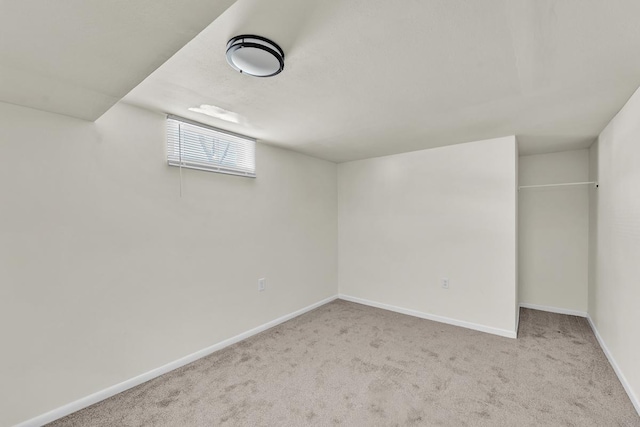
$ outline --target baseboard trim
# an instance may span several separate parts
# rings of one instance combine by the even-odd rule
[[[291,313],[280,317],[250,330],[169,363],[120,383],[107,388],[23,422],[15,425],[14,427],[38,427],[56,420],[82,409],[167,373],[250,337],[301,315],[337,299],[339,295],[335,295]]]
[[[637,412],[640,416],[640,400],[633,392],[629,384],[598,331],[590,315],[586,312],[575,310],[525,303],[521,303],[520,307],[556,313],[576,316],[586,318],[600,346],[626,392]]]
[[[588,316],[587,312],[577,310],[548,306],[526,303],[521,303],[518,305],[522,308],[534,309],[536,310],[550,312],[560,314],[570,315],[575,316],[587,318]]]
[[[424,319],[461,327],[509,338],[517,338],[517,332],[496,328],[474,323],[445,317],[427,313],[411,309],[408,309],[387,304],[360,298],[342,294],[339,294],[339,299],[383,309]]]
[[[613,369],[637,412],[640,416],[640,399],[635,395],[628,382],[614,358],[597,329],[590,315],[588,313],[586,317],[590,325],[599,344]]]

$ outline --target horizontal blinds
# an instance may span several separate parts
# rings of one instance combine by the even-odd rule
[[[167,156],[169,165],[174,166],[251,177],[255,177],[255,140],[228,133],[204,126],[199,125],[171,116],[167,120]]]

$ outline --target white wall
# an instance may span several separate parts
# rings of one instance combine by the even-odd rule
[[[582,312],[587,312],[588,286],[589,216],[589,185],[527,189],[519,191],[519,302]],[[557,153],[522,156],[519,161],[520,186],[589,181],[589,151],[585,149]]]
[[[597,269],[597,251],[598,247],[597,236],[598,220],[597,215],[598,197],[599,189],[591,186],[589,189],[589,262],[588,285],[588,313],[594,313],[596,301],[595,298],[596,293]],[[589,181],[598,181],[598,143],[596,140],[589,149]]]
[[[339,207],[339,282],[341,294],[429,314],[455,319],[513,334],[516,321],[516,222],[517,149],[514,137],[501,138],[345,163],[338,165]],[[442,289],[439,280],[444,277],[450,278],[450,289]]]
[[[337,293],[337,201],[336,164],[260,144],[257,145],[257,180],[184,169],[184,197],[179,197],[178,169],[165,165],[164,117],[120,103],[94,123],[0,103],[0,194],[2,198],[0,213],[0,425],[10,425],[38,415],[172,361]],[[257,293],[257,278],[267,277],[267,292]]]
[[[593,292],[589,312],[600,335],[623,375],[640,413],[640,219],[640,119],[640,89],[633,96],[602,132],[598,138],[597,157],[592,160],[597,166],[597,175],[599,186],[594,206],[597,223],[594,228],[597,238],[597,247],[594,254],[596,281],[591,284]]]

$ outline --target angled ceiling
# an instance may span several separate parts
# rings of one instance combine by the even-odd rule
[[[185,1],[165,0],[66,0],[62,1],[40,0],[0,0],[0,101],[91,120],[95,120],[221,14],[235,0],[189,0]]]
[[[518,136],[522,155],[587,147],[640,84],[640,2],[636,0],[439,0],[396,2],[381,0],[270,0],[240,0],[124,98],[126,102],[154,110],[175,114],[255,137],[263,141],[338,162],[513,134]],[[271,38],[283,47],[286,55],[285,71],[276,77],[261,79],[235,73],[225,61],[225,44],[230,37],[245,33],[256,34]],[[232,112],[235,123],[205,116],[187,109],[207,104]]]
[[[0,0],[0,101],[93,120],[124,96],[124,101],[149,109],[178,115],[257,138],[262,141],[334,161],[346,161],[512,134],[518,135],[522,155],[587,147],[640,84],[640,0],[431,0],[396,3],[380,0],[237,0],[174,0],[69,0],[61,2],[42,0]],[[286,53],[285,71],[265,80],[235,73],[225,62],[224,49],[229,37],[248,32],[268,37],[280,44]],[[207,104],[233,121],[211,118],[188,109]]]

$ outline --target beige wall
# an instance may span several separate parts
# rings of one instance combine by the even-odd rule
[[[640,89],[633,96],[602,132],[598,138],[596,163],[599,186],[596,203],[594,203],[597,225],[594,231],[597,237],[597,248],[594,255],[596,280],[592,283],[593,293],[590,306],[590,314],[602,339],[623,375],[631,392],[635,397],[636,408],[640,411],[640,269],[640,119]]]
[[[336,165],[288,151],[257,144],[257,180],[184,169],[184,196],[180,199],[178,169],[166,165],[165,152],[164,117],[120,103],[94,123],[0,103],[0,146],[3,160],[0,169],[0,337],[0,425],[10,425],[38,415],[172,361],[335,294],[337,289],[337,208]],[[257,279],[267,277],[267,291],[257,292]]]
[[[515,137],[501,138],[345,163],[338,165],[339,205],[339,281],[341,294],[429,314],[455,319],[501,331],[514,332],[516,320],[516,205],[517,162]],[[445,277],[450,279],[450,289],[443,289],[439,281]]]
[[[519,193],[519,301],[524,303],[587,313],[588,288],[589,212],[589,185],[523,189]],[[589,150],[579,150],[519,157],[520,186],[589,181]]]

